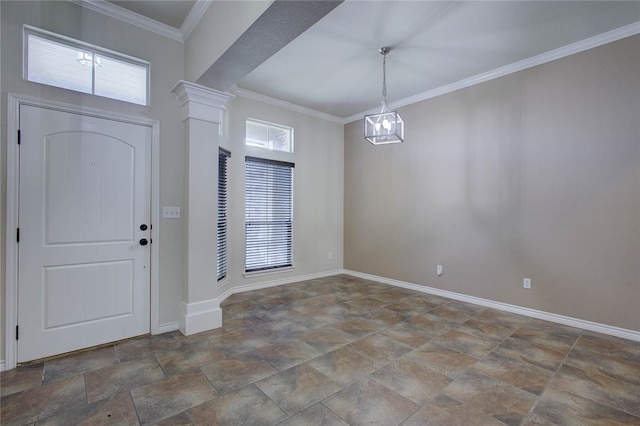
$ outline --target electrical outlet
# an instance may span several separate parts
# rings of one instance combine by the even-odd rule
[[[436,272],[438,276],[441,276],[443,273],[443,265],[438,264],[436,267]]]
[[[523,281],[523,288],[526,289],[531,289],[531,279],[529,278],[524,278]]]
[[[327,258],[330,260],[333,259],[333,252],[328,252]]]

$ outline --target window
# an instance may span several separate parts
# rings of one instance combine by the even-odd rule
[[[246,157],[245,232],[246,272],[253,272],[292,266],[293,184],[293,172],[294,164],[251,157]]]
[[[230,156],[230,152],[219,147],[218,168],[218,195],[217,218],[217,280],[219,281],[225,278],[227,274],[227,161]]]
[[[142,105],[148,105],[148,82],[149,64],[141,60],[86,44],[82,42],[25,26],[25,49],[24,78],[29,81]]]
[[[251,119],[246,120],[246,145],[248,146],[280,151],[287,152],[293,152],[293,128]]]

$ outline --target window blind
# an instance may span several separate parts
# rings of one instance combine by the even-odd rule
[[[217,280],[219,281],[225,278],[227,274],[227,161],[230,156],[230,152],[220,148],[218,162],[218,195],[217,218]]]
[[[246,157],[245,223],[245,251],[246,255],[245,272],[251,272],[292,266],[293,185],[293,172],[294,164],[253,157]]]

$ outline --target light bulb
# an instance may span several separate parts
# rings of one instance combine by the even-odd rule
[[[391,129],[391,123],[386,119],[384,119],[382,124],[386,131],[389,132]]]
[[[375,124],[375,128],[376,132],[379,132],[381,127],[381,123],[377,122]]]

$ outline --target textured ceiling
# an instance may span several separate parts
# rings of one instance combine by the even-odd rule
[[[640,1],[385,1],[347,0],[328,13],[291,41],[275,48],[269,44],[269,33],[252,36],[249,29],[229,51],[212,64],[202,82],[215,81],[217,74],[231,73],[234,77],[225,76],[225,87],[235,83],[237,88],[285,101],[347,120],[379,106],[381,98],[382,58],[378,51],[381,46],[391,46],[392,50],[387,57],[388,102],[401,104],[420,94],[438,90],[540,55],[569,46],[611,32],[625,36],[640,33]],[[115,3],[177,27],[194,1],[145,1],[125,2]],[[181,6],[170,14],[175,20],[159,16],[160,10]],[[305,17],[287,16],[282,25]],[[278,2],[293,7],[296,2]]]

